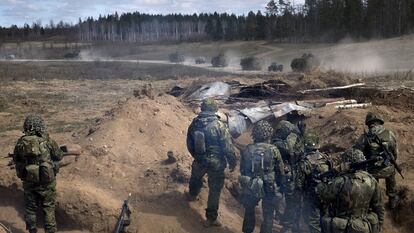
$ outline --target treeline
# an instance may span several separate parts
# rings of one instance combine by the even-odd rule
[[[117,13],[95,19],[91,17],[84,20],[79,20],[77,25],[70,25],[62,23],[43,26],[37,23],[31,26],[27,25],[21,28],[14,26],[10,28],[0,28],[0,40],[39,40],[56,36],[62,37],[68,40],[95,41],[115,41],[138,42],[163,41],[191,41],[214,40],[275,40],[287,42],[320,41],[336,41],[348,36],[354,38],[384,38],[403,35],[411,32],[414,28],[414,0],[306,0],[304,5],[292,5],[290,1],[284,0],[271,0],[264,11],[253,12],[240,16],[224,13],[184,15],[180,14],[158,15],[143,14],[138,12],[119,15]]]

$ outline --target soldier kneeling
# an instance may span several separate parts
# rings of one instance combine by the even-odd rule
[[[325,212],[321,220],[322,232],[327,233],[379,233],[384,220],[384,208],[382,200],[381,193],[377,180],[373,176],[367,172],[362,170],[350,170],[336,177],[328,183],[322,183],[317,186],[317,192],[322,200],[323,208]],[[360,150],[350,149],[344,153],[342,159],[344,163],[357,163],[365,160],[364,154]]]
[[[249,145],[242,151],[241,156],[240,169],[241,175],[239,179],[242,189],[242,194],[241,201],[245,209],[245,213],[242,232],[247,233],[253,233],[255,226],[255,207],[262,199],[263,217],[260,233],[271,233],[273,225],[273,215],[278,197],[278,189],[276,185],[283,188],[284,176],[284,165],[280,154],[276,146],[269,144],[273,133],[273,127],[266,121],[258,121],[253,128],[252,136],[255,143]]]

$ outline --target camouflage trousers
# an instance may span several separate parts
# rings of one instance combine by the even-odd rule
[[[304,220],[304,222],[309,230],[310,233],[320,233],[321,231],[320,218],[320,204],[316,197],[312,195],[304,195],[303,199],[302,212],[302,216]]]
[[[266,193],[266,191],[262,201],[263,221],[260,229],[260,233],[272,233],[273,221],[274,217],[274,213],[278,198],[277,199],[276,193]],[[243,233],[251,233],[254,231],[256,224],[256,218],[255,209],[258,204],[260,200],[256,198],[249,195],[242,195],[242,203],[245,209],[245,213],[244,218],[242,230]]]
[[[299,226],[300,220],[301,202],[301,198],[299,194],[295,190],[295,184],[294,182],[290,182],[286,184],[285,193],[285,207],[284,214],[282,219],[282,223],[284,230],[288,230],[289,229],[293,232],[300,232]]]
[[[197,196],[201,191],[203,184],[203,178],[207,173],[208,179],[208,184],[209,190],[208,201],[206,211],[206,218],[213,221],[217,219],[221,192],[224,185],[225,176],[224,173],[224,166],[218,169],[209,167],[207,164],[198,162],[199,161],[194,161],[192,165],[192,169],[191,176],[189,184],[189,194],[192,196]]]
[[[381,179],[385,179],[386,187],[386,193],[389,198],[393,198],[397,196],[397,186],[395,177],[396,173],[394,166],[391,165],[380,169],[373,169],[369,171],[377,180]]]
[[[39,206],[42,210],[44,215],[45,220],[44,227],[46,233],[53,233],[57,231],[55,215],[56,195],[56,180],[48,184],[38,184],[26,183],[25,181],[23,185],[24,189],[25,219],[26,225],[26,229],[30,231],[36,231],[37,221],[37,213]]]

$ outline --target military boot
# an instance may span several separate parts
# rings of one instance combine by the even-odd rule
[[[207,219],[204,223],[204,225],[203,223],[204,227],[208,228],[211,227],[220,227],[222,226],[221,222],[217,219],[215,220],[211,220]]]
[[[389,197],[389,201],[388,205],[390,209],[395,209],[399,201],[399,197],[397,196],[393,197]]]

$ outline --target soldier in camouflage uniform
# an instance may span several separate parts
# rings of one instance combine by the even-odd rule
[[[281,121],[276,128],[272,143],[277,147],[281,154],[285,167],[286,183],[286,187],[284,191],[285,200],[286,204],[282,221],[283,228],[281,232],[287,232],[290,230],[293,232],[299,232],[300,207],[299,196],[297,192],[295,192],[295,180],[296,166],[298,161],[298,157],[304,154],[303,142],[301,138],[301,132],[297,126],[287,121]]]
[[[232,142],[232,138],[226,125],[220,121],[216,113],[218,109],[216,102],[212,99],[205,99],[201,106],[201,112],[193,121],[189,127],[187,138],[187,147],[194,159],[192,166],[192,172],[189,187],[190,200],[195,200],[202,188],[202,179],[207,173],[208,177],[209,194],[206,212],[206,216],[207,220],[205,224],[206,227],[215,226],[221,226],[217,220],[218,214],[220,194],[223,187],[225,178],[224,171],[228,164],[231,171],[235,170],[236,162],[235,151]]]
[[[326,183],[320,183],[317,187],[317,192],[323,204],[323,209],[327,210],[321,220],[322,230],[323,233],[347,233],[351,232],[366,233],[379,233],[384,220],[384,208],[381,196],[381,191],[378,182],[372,175],[365,171],[361,170],[349,170]],[[365,161],[364,155],[361,151],[354,149],[348,149],[342,156],[343,163],[356,163]]]
[[[320,201],[315,192],[316,185],[322,181],[316,177],[321,174],[330,170],[331,165],[327,156],[319,151],[319,137],[312,133],[306,133],[304,138],[305,154],[299,161],[297,167],[297,173],[295,179],[296,189],[300,194],[302,200],[303,198],[302,211],[302,216],[311,233],[317,233],[321,232],[320,223]]]
[[[280,154],[278,150],[274,145],[270,144],[271,138],[273,134],[273,127],[266,121],[258,121],[253,128],[252,136],[255,143],[249,145],[242,151],[241,156],[240,170],[241,174],[240,178],[240,182],[242,189],[241,201],[245,209],[245,213],[242,232],[245,233],[253,233],[255,226],[255,208],[261,199],[262,200],[263,218],[260,231],[262,233],[271,233],[273,225],[273,216],[275,208],[278,199],[278,186],[282,191],[284,187],[284,165]]]
[[[369,112],[366,117],[365,123],[368,127],[368,131],[363,134],[358,140],[355,145],[354,148],[362,150],[367,159],[371,159],[379,156],[384,152],[379,143],[385,146],[393,155],[396,161],[398,154],[396,138],[395,133],[384,127],[384,121],[380,114],[371,112]],[[385,179],[386,183],[387,196],[389,197],[389,206],[391,209],[395,208],[398,200],[397,193],[397,188],[395,176],[396,171],[394,166],[390,162],[382,160],[383,161],[378,162],[376,167],[374,167],[368,171],[377,179]]]
[[[16,165],[16,170],[17,176],[23,181],[25,208],[25,216],[26,228],[31,233],[37,232],[36,225],[37,220],[36,215],[39,207],[43,210],[45,222],[44,228],[46,233],[52,233],[57,231],[55,216],[56,192],[56,178],[59,168],[59,161],[62,159],[63,153],[56,142],[50,138],[46,130],[43,119],[39,116],[32,115],[27,117],[24,123],[24,135],[17,142],[14,151],[14,155],[13,159]]]

